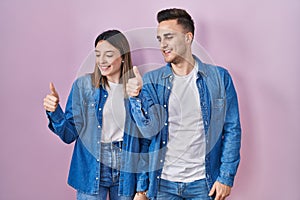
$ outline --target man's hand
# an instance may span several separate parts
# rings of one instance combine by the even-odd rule
[[[128,95],[132,97],[134,97],[138,96],[141,89],[143,85],[142,77],[141,76],[136,66],[133,66],[133,70],[135,77],[128,80],[128,82],[126,86],[126,90]]]
[[[56,109],[58,105],[59,101],[59,96],[56,90],[55,89],[54,85],[51,81],[49,88],[50,86],[50,91],[51,93],[47,95],[44,99],[44,105],[43,103],[45,110],[52,112],[54,112]]]
[[[217,181],[216,181],[213,186],[209,194],[209,196],[211,196],[215,194],[216,194],[215,196],[215,200],[223,200],[230,195],[231,189],[231,187],[223,184]]]
[[[138,191],[135,195],[133,200],[148,200],[147,196],[144,194],[142,193],[138,193]]]

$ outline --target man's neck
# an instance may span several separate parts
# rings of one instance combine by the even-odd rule
[[[172,68],[175,74],[181,76],[183,76],[189,74],[193,69],[195,65],[195,60],[191,54],[188,58],[182,58],[179,62],[175,63],[171,63]]]

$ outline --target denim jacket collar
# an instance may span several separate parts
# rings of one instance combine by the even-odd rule
[[[193,57],[198,64],[198,75],[203,75],[201,76],[207,77],[207,70],[204,65],[199,58],[197,58],[194,54]],[[166,67],[163,70],[162,77],[163,79],[171,77],[174,73],[172,70],[172,68],[171,63],[167,63]]]

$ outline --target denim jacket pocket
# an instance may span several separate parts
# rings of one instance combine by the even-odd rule
[[[83,104],[85,109],[84,108],[84,113],[88,116],[96,116],[96,109],[97,103],[94,101],[87,101],[83,100]]]

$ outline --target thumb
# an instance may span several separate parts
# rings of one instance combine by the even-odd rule
[[[58,94],[55,88],[53,83],[51,82],[50,81],[50,86],[49,87],[52,95],[58,96]]]
[[[213,186],[209,193],[209,196],[212,196],[215,192],[216,188],[216,184],[213,184]]]
[[[133,66],[133,72],[136,78],[141,79],[142,79],[142,78],[137,67],[135,66]]]

